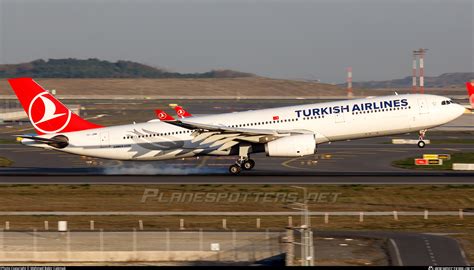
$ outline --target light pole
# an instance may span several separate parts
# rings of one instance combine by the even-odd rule
[[[313,234],[311,230],[311,221],[308,207],[307,192],[307,187],[292,186],[293,188],[302,189],[303,191],[303,203],[293,203],[298,207],[293,207],[293,209],[301,210],[301,226],[296,229],[300,232],[301,238],[301,243],[294,243],[300,245],[301,249],[301,256],[302,266],[314,266],[314,253],[313,238]]]

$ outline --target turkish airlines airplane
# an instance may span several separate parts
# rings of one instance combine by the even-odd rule
[[[297,157],[316,154],[318,144],[329,142],[398,134],[420,131],[419,147],[425,147],[424,134],[427,129],[442,125],[455,119],[462,115],[465,108],[442,96],[413,94],[378,97],[311,104],[201,116],[183,117],[177,120],[171,117],[163,121],[155,119],[148,122],[107,127],[91,123],[75,114],[30,78],[9,79],[10,84],[26,112],[37,134],[33,135],[19,135],[18,139],[24,145],[56,150],[69,153],[100,158],[123,160],[164,160],[206,155],[215,156],[237,155],[237,161],[229,167],[230,173],[237,174],[244,170],[251,170],[256,163],[249,156],[254,153],[264,152],[271,157]]]

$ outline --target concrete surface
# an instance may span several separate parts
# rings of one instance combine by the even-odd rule
[[[202,233],[198,231],[177,232],[173,231],[158,231],[154,232],[71,232],[67,233],[51,232],[3,232],[0,236],[0,262],[98,262],[102,261],[117,262],[189,261],[193,260],[208,261],[247,261],[254,262],[279,255],[285,252],[285,244],[280,241],[283,232],[228,232],[206,231]],[[365,232],[349,231],[333,232],[315,231],[316,262],[320,265],[343,264],[357,261],[366,265],[397,265],[401,266],[414,265],[434,266],[441,265],[468,265],[461,249],[457,241],[446,236],[405,232]],[[211,243],[219,243],[220,251],[211,251]],[[296,245],[295,250],[297,257],[299,249]]]

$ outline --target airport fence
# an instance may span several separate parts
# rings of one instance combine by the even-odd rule
[[[194,231],[146,231],[141,232],[136,230],[125,232],[108,231],[100,230],[93,232],[47,232],[34,230],[27,232],[7,232],[0,229],[0,262],[17,261],[25,261],[34,262],[45,261],[70,262],[119,261],[123,262],[128,261],[209,261],[254,262],[277,256],[282,260],[285,247],[281,240],[285,232],[272,232],[268,231],[252,232],[245,232],[233,230],[225,232],[206,231],[201,229]]]
[[[94,216],[100,217],[109,216],[126,216],[130,218],[137,217],[134,227],[140,231],[147,229],[147,223],[141,218],[150,217],[176,217],[178,221],[175,228],[182,230],[194,229],[197,227],[189,228],[187,225],[187,218],[198,217],[212,217],[221,223],[217,226],[227,231],[232,228],[227,219],[247,217],[247,224],[255,224],[245,226],[250,230],[259,230],[265,228],[265,218],[278,216],[287,218],[287,222],[288,226],[293,226],[293,219],[301,217],[302,212],[289,211],[285,212],[188,212],[184,211],[180,212],[145,212],[141,211],[127,212],[52,212],[45,211],[30,212],[23,211],[21,212],[0,212],[0,217],[5,220],[3,224],[3,230],[8,231],[22,230],[8,219],[10,218],[28,216],[33,217],[48,216],[63,219],[57,223],[58,230],[68,231],[68,217],[73,217],[82,216],[90,218],[87,230],[94,231],[98,229]],[[423,220],[428,220],[435,217],[453,217],[461,220],[467,217],[474,216],[474,212],[461,209],[457,211],[431,211],[427,210],[421,211],[336,211],[329,212],[313,211],[307,212],[311,218],[322,217],[325,225],[331,223],[331,217],[355,217],[354,222],[362,223],[367,222],[366,218],[378,216],[381,217],[388,217],[396,221],[400,220],[404,217],[422,217]],[[50,224],[49,220],[44,220],[44,225],[39,230],[49,231],[55,224]]]

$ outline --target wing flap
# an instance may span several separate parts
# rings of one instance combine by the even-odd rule
[[[195,136],[192,140],[193,143],[199,142],[200,145],[212,144],[208,147],[215,147],[221,144],[224,144],[218,149],[225,150],[240,142],[261,143],[266,143],[282,137],[305,134],[313,134],[313,131],[299,129],[291,130],[265,129],[259,129],[241,128],[229,127],[222,124],[215,124],[199,123],[183,119],[171,121],[165,123],[176,125],[184,128],[196,130]]]

